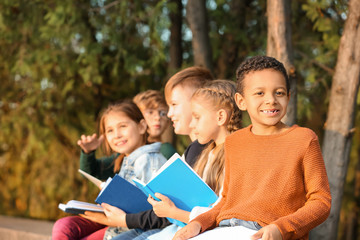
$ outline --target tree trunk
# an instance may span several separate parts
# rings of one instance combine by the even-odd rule
[[[183,58],[182,57],[183,52],[182,51],[182,12],[183,6],[181,0],[170,0],[171,4],[175,5],[175,10],[170,12],[169,16],[171,24],[170,29],[170,42],[169,51],[170,59],[168,67],[168,75],[167,80],[181,68]],[[176,136],[173,128],[171,123],[169,125],[162,135],[162,142],[169,142],[176,146]]]
[[[345,240],[349,240],[358,239],[358,226],[359,226],[358,222],[360,210],[360,147],[358,147],[358,157],[355,175],[355,176],[354,197],[355,201],[354,209],[350,212],[349,216],[349,220],[347,224],[346,225]]]
[[[329,180],[332,197],[332,206],[329,218],[311,233],[312,239],[329,239],[333,240],[337,239],[338,224],[344,185],[349,159],[354,122],[356,98],[358,93],[360,73],[360,1],[356,0],[349,0],[349,13],[344,27],[343,36],[341,37],[336,67],[332,85],[327,121],[325,125],[325,132],[323,146],[323,154]]]
[[[208,33],[208,24],[207,17],[206,0],[188,0],[186,8],[187,13],[186,15],[187,21],[192,32],[192,43],[194,59],[194,65],[198,66],[202,66],[207,68],[212,71],[212,54],[209,36]]]
[[[169,66],[169,71],[168,71],[171,76],[181,67],[182,63],[182,44],[181,46],[182,40],[182,4],[181,0],[170,0],[170,3],[176,6],[174,10],[170,12],[169,16],[171,24],[170,29],[170,40],[169,53],[170,57]]]
[[[291,95],[289,104],[287,109],[287,113],[283,120],[287,125],[292,125],[296,123],[297,107],[297,94],[296,85],[295,68],[293,64],[293,60],[291,38],[291,29],[290,10],[290,6],[291,2],[287,0],[268,0],[267,3],[268,30],[267,43],[267,55],[275,58],[283,63],[286,69],[289,76],[290,82],[290,91]]]
[[[234,36],[234,32],[230,28],[223,36],[221,42],[222,42],[221,47],[221,54],[219,58],[215,67],[214,71],[218,79],[231,79],[234,75],[238,62],[239,55],[238,54],[239,49],[243,44],[241,41],[236,39],[236,36]],[[229,3],[230,7],[229,13],[232,24],[232,29],[245,29],[246,17],[245,10],[246,12],[246,6],[248,3],[248,1],[232,1]]]

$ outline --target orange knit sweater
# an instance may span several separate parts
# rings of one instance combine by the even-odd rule
[[[257,221],[262,227],[271,224],[276,224],[282,234],[283,240],[290,239],[308,239],[309,231],[324,221],[330,214],[331,198],[328,180],[317,136],[312,130],[294,125],[283,133],[272,135],[254,135],[251,131],[251,126],[238,131],[226,138],[225,145],[225,177],[221,201],[212,209],[194,219],[202,225],[201,231],[216,227],[222,220],[234,218],[250,221]]]

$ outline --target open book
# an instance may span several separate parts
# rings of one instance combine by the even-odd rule
[[[95,201],[100,204],[102,203],[106,203],[119,208],[123,210],[124,212],[129,213],[136,213],[147,210],[153,208],[147,201],[147,196],[144,196],[143,192],[137,187],[118,175],[119,174],[115,174],[113,178],[108,178],[99,194],[98,195]]]
[[[186,211],[191,211],[195,206],[208,207],[212,205],[218,198],[216,194],[186,162],[182,160],[179,154],[175,153],[157,172],[147,184],[135,178],[132,179],[138,187],[144,192],[146,196],[151,195],[154,199],[159,200],[154,194],[156,193],[160,193],[168,197],[179,208]],[[169,218],[169,221],[180,226],[185,226],[185,224],[177,220]]]
[[[86,211],[100,212],[104,212],[103,208],[100,206],[95,204],[79,201],[75,200],[71,200],[65,204],[60,203],[58,207],[62,210],[67,213],[78,214],[82,214]]]
[[[106,182],[103,182],[87,173],[79,170],[82,174],[92,182],[98,186],[101,190],[96,199],[95,202],[99,204],[106,203],[119,208],[128,213],[136,213],[144,211],[152,208],[152,206],[147,202],[147,198],[140,189],[123,178],[116,173],[113,178],[108,178]],[[72,200],[65,204],[59,204],[59,208],[64,211],[70,213],[77,214],[82,213],[88,209],[86,209],[80,212],[73,210],[73,204],[80,201]],[[89,204],[86,206],[96,206],[102,209],[102,207],[95,204],[82,202],[84,205]],[[69,205],[70,202],[72,205]]]

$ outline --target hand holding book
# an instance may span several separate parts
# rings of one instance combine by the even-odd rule
[[[126,213],[122,210],[121,209],[110,205],[105,203],[102,203],[101,206],[103,207],[104,211],[105,214],[110,225],[111,224],[113,226],[120,226],[127,227],[126,222]]]
[[[180,209],[166,196],[159,193],[155,193],[155,196],[161,201],[158,201],[153,198],[149,194],[148,201],[153,207],[153,210],[158,217],[168,217],[174,219],[176,219],[182,222],[188,223],[189,219],[190,212]]]
[[[154,193],[161,193],[172,201],[177,208],[189,212],[196,206],[209,207],[218,199],[217,195],[214,192],[201,178],[180,156],[176,153],[167,161],[147,183],[145,183],[135,178],[133,180],[138,187],[143,191],[146,196],[151,195],[154,200],[161,201]],[[184,226],[183,217],[180,221],[167,216],[170,222],[177,224],[179,226]]]

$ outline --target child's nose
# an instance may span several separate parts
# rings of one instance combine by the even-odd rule
[[[115,135],[117,136],[115,137],[119,137],[118,138],[122,136],[121,131],[120,129],[116,129]]]
[[[269,104],[274,104],[276,101],[276,97],[274,95],[270,94],[269,94],[266,99],[266,103]]]
[[[172,114],[172,108],[169,108],[167,115],[168,118],[171,118]]]
[[[154,111],[154,118],[157,120],[161,118],[160,113],[160,111]]]
[[[194,120],[192,119],[189,125],[189,128],[193,129],[194,127]]]

